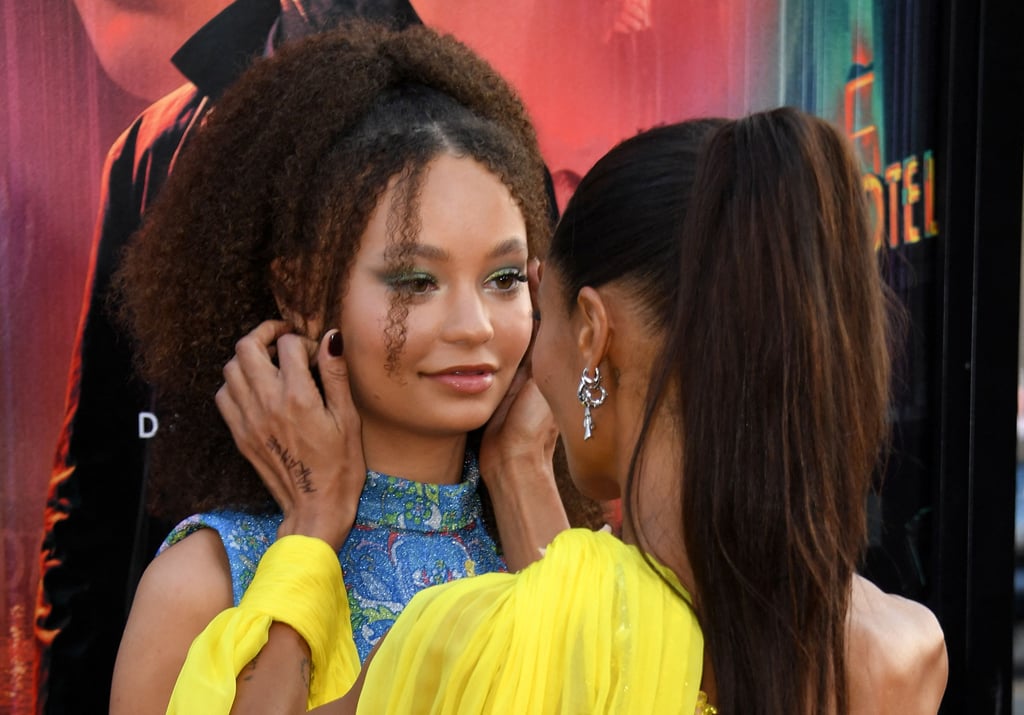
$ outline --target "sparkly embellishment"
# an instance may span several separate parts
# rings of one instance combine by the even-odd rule
[[[577,397],[584,410],[583,424],[585,441],[591,439],[593,432],[593,420],[590,408],[602,406],[607,396],[607,390],[601,385],[601,376],[599,368],[594,367],[594,377],[590,377],[586,368],[583,370],[577,390]]]
[[[354,642],[363,660],[413,596],[426,587],[473,575],[507,570],[482,522],[479,492],[480,475],[475,456],[467,453],[461,482],[453,485],[426,484],[368,471],[353,528],[338,554],[349,602]],[[280,514],[255,515],[226,509],[191,516],[172,530],[161,551],[199,529],[211,528],[218,532],[228,554],[236,606],[251,581],[260,558],[276,538],[276,532],[282,518]]]

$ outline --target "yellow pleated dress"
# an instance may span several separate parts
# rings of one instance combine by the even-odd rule
[[[714,713],[698,700],[703,664],[703,636],[686,593],[670,570],[645,560],[640,551],[609,534],[574,528],[557,536],[542,559],[516,574],[492,573],[429,588],[415,595],[380,645],[368,668],[357,712],[376,715],[522,713],[533,715],[632,714],[649,715]],[[336,554],[323,541],[292,535],[277,541],[266,553],[240,606],[222,612],[194,642],[178,678],[167,713],[228,713],[232,705],[237,674],[263,647],[272,621],[288,622],[305,638],[311,649],[313,676],[307,705],[310,709],[345,695],[360,670]]]
[[[357,711],[361,714],[445,714],[520,713],[562,715],[607,713],[648,715],[674,713],[693,715],[697,707],[703,660],[703,637],[687,595],[669,569],[648,563],[639,551],[609,534],[574,528],[559,535],[548,548],[545,557],[517,574],[488,574],[424,590],[409,603],[379,648],[369,668]]]

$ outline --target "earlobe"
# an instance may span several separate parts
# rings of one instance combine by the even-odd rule
[[[577,295],[577,304],[579,319],[577,338],[578,348],[588,367],[597,367],[604,359],[609,349],[612,338],[612,329],[609,313],[600,292],[589,286],[584,286]]]

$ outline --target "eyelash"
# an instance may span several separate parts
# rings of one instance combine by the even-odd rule
[[[385,277],[385,282],[391,289],[411,295],[424,295],[432,289],[436,289],[437,285],[436,279],[428,273],[414,272],[394,275]],[[418,284],[429,284],[424,289],[420,290],[413,289]]]
[[[422,296],[436,289],[438,284],[436,278],[428,273],[420,272],[410,272],[385,277],[386,284],[393,290],[415,296]],[[485,281],[485,285],[512,278],[513,282],[506,287],[495,286],[496,291],[503,294],[516,294],[521,284],[527,283],[527,275],[523,270],[516,268],[506,268],[497,271],[488,276]]]
[[[527,276],[525,272],[517,268],[506,268],[495,272],[488,277],[485,283],[489,284],[498,281],[505,279],[511,279],[515,282],[504,288],[499,287],[496,289],[501,292],[510,294],[517,292],[521,284],[527,283]]]

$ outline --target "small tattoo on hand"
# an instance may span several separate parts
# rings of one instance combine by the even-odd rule
[[[301,491],[305,493],[317,492],[312,483],[312,470],[304,465],[301,460],[291,455],[288,450],[281,445],[273,435],[267,441],[266,446],[279,457],[280,461]]]

